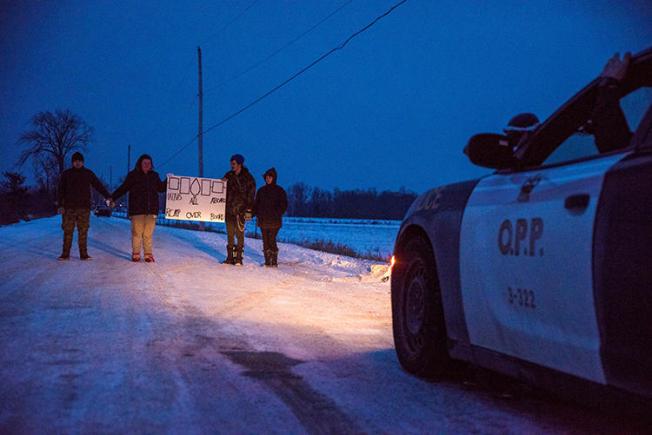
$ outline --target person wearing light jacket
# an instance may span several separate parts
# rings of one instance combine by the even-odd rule
[[[112,198],[116,200],[128,192],[129,196],[128,214],[131,221],[132,247],[132,261],[139,262],[141,258],[141,249],[144,249],[144,258],[146,262],[154,262],[153,249],[153,235],[159,210],[159,192],[165,192],[167,180],[161,180],[159,175],[154,169],[152,158],[147,154],[143,154],[139,158],[134,169],[130,171],[125,180],[112,194]]]

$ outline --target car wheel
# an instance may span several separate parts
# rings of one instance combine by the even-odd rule
[[[421,377],[431,377],[443,375],[451,364],[446,345],[447,341],[443,312],[434,256],[428,242],[421,237],[414,237],[398,249],[399,256],[392,275],[392,309],[394,342],[399,361],[406,371]]]

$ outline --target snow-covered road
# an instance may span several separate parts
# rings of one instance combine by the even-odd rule
[[[520,388],[512,389],[512,399],[500,398],[503,388],[482,386],[464,379],[435,383],[411,377],[401,370],[394,355],[391,331],[389,284],[380,282],[378,274],[370,272],[371,263],[285,245],[281,247],[281,266],[276,270],[261,268],[260,240],[249,240],[243,268],[221,265],[225,249],[224,235],[160,227],[155,231],[155,264],[129,262],[129,222],[118,218],[92,218],[88,247],[94,259],[84,263],[75,256],[68,262],[56,262],[61,242],[60,217],[56,217],[0,228],[0,432],[35,433],[105,432],[236,433],[444,433],[637,432],[644,427],[633,421],[624,422]]]

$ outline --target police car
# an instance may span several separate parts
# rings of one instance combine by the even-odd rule
[[[652,48],[633,56],[625,78],[620,81],[616,100],[631,132],[627,142],[606,150],[595,145],[597,127],[610,133],[612,126],[595,126],[594,107],[603,82],[599,77],[564,104],[516,148],[508,145],[505,135],[481,134],[470,139],[466,152],[473,163],[496,169],[492,174],[476,180],[443,186],[427,192],[415,200],[401,225],[394,248],[395,263],[391,279],[394,342],[399,361],[407,372],[427,377],[443,374],[453,360],[461,360],[550,388],[566,387],[573,380],[596,388],[628,393],[647,399],[652,398]]]

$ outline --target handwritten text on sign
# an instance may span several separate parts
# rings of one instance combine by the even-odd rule
[[[224,222],[225,218],[226,190],[226,180],[172,175],[168,175],[166,197],[166,218],[170,219],[211,222]]]

